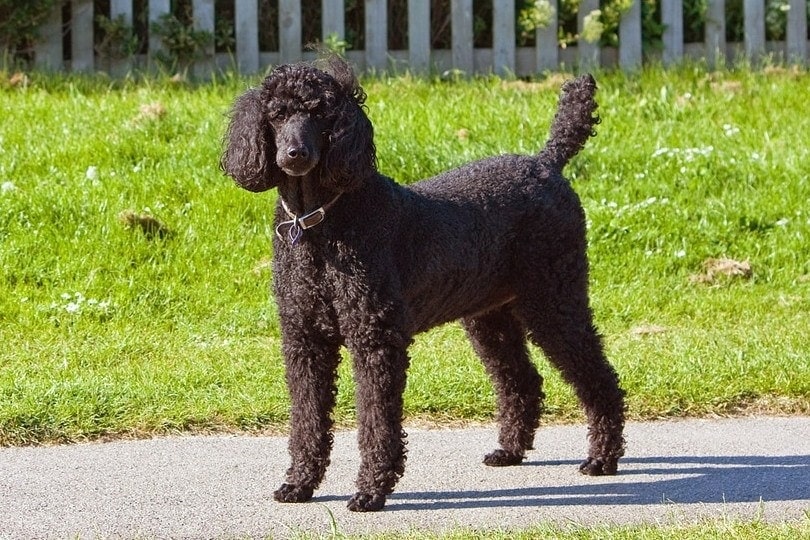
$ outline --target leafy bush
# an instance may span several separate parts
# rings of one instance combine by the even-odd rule
[[[54,7],[62,3],[62,0],[29,0],[22,2],[15,0],[0,0],[0,53],[13,59],[28,58],[32,55],[32,46],[39,39],[38,29],[51,12]]]
[[[165,13],[154,24],[155,33],[159,35],[165,48],[157,53],[157,60],[163,64],[167,69],[176,70],[184,70],[195,60],[204,55],[204,49],[214,41],[214,36],[211,32],[194,29],[190,23],[182,20],[172,13]]]

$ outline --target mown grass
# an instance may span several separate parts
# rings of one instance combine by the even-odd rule
[[[787,523],[771,523],[756,519],[748,520],[716,518],[687,524],[649,524],[617,526],[608,524],[588,527],[576,524],[565,526],[550,524],[544,524],[521,530],[494,530],[482,531],[461,529],[453,532],[437,533],[423,531],[408,533],[388,533],[358,537],[335,534],[335,538],[364,538],[370,540],[394,540],[418,538],[424,540],[527,540],[533,539],[562,540],[628,540],[632,539],[655,540],[713,540],[717,539],[754,540],[793,540],[810,536],[810,520],[806,519],[800,521]],[[307,534],[301,539],[310,538]]]
[[[273,193],[256,195],[237,189],[217,168],[227,110],[234,97],[254,81],[231,78],[196,87],[159,80],[113,84],[103,79],[33,76],[27,85],[12,84],[8,72],[0,77],[0,444],[31,444],[190,430],[283,430],[288,408],[275,309],[269,294]],[[631,419],[760,411],[785,414],[810,412],[810,151],[805,139],[810,131],[810,74],[794,70],[706,72],[698,67],[669,71],[650,69],[635,75],[599,74],[600,132],[566,170],[588,211],[594,310],[611,358],[627,391]],[[485,79],[449,82],[404,78],[366,80],[381,171],[409,183],[479,157],[506,152],[535,152],[543,143],[555,107],[560,78],[553,76],[532,82]],[[409,420],[491,420],[495,404],[491,386],[458,327],[450,325],[420,336],[414,346],[405,407]],[[548,422],[581,419],[575,397],[535,351],[546,382]],[[350,363],[343,362],[336,419],[350,424],[354,417]],[[750,262],[751,275],[707,278],[706,260],[722,258]],[[159,234],[143,216],[161,223]]]

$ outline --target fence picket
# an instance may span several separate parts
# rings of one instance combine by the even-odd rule
[[[683,40],[684,35],[683,22],[683,0],[661,0],[661,18],[664,29],[662,37],[663,45],[662,61],[666,66],[682,61],[684,49]]]
[[[640,68],[642,64],[642,44],[641,21],[641,5],[640,1],[634,1],[628,11],[622,15],[619,25],[619,66],[625,70],[636,70]]]
[[[155,31],[155,23],[164,15],[170,13],[170,0],[149,0],[148,5],[148,15],[149,25],[148,40],[149,56],[153,61],[158,54],[164,52],[165,48],[161,38]]]
[[[599,0],[581,0],[578,15],[578,30],[579,36],[577,44],[579,67],[583,70],[592,70],[598,67],[601,62],[601,52],[598,43],[594,42],[590,42],[583,38],[586,22],[593,12],[599,9]]]
[[[301,61],[302,56],[302,35],[301,4],[300,0],[279,0],[279,49],[280,61],[284,63]]]
[[[193,20],[194,28],[198,30],[208,32],[213,35],[215,30],[215,21],[214,0],[193,0],[192,8],[193,10]],[[200,78],[206,78],[212,73],[214,66],[214,44],[213,41],[202,51],[202,57],[195,62],[193,69],[195,77]]]
[[[793,63],[801,63],[807,60],[807,5],[805,0],[789,0],[789,16],[787,22],[786,34],[787,60]]]
[[[237,66],[240,72],[250,74],[258,71],[260,64],[259,59],[258,20],[258,0],[235,0],[235,33]]]
[[[63,68],[62,21],[61,7],[57,7],[51,13],[39,30],[42,39],[34,46],[35,64],[38,69],[49,70],[58,70]]]
[[[765,53],[765,4],[764,0],[744,0],[743,4],[744,20],[744,34],[745,52],[750,61],[755,64],[759,62]]]
[[[120,16],[127,27],[132,27],[133,23],[133,15],[134,13],[132,0],[111,0],[110,5],[110,19],[114,21]],[[132,58],[127,58],[117,58],[111,59],[110,68],[110,74],[115,77],[120,77],[126,75],[133,67]]]
[[[474,71],[473,52],[473,33],[472,0],[451,0],[451,32],[452,64],[453,68],[470,75]]]
[[[365,37],[366,41],[365,56],[366,68],[379,71],[386,69],[388,49],[387,34],[387,4],[386,0],[365,0],[365,29],[366,33]]]
[[[325,40],[331,36],[335,36],[339,40],[345,39],[345,8],[343,0],[322,0],[322,38]]]
[[[557,31],[558,27],[558,0],[550,0],[550,4],[553,11],[548,26],[536,29],[535,34],[536,45],[535,49],[536,67],[537,71],[557,69],[559,66],[559,51]]]
[[[71,3],[71,70],[76,71],[85,72],[92,71],[95,67],[94,63],[93,24],[93,0],[73,0]]]
[[[713,68],[724,65],[726,60],[726,33],[725,10],[725,0],[708,0],[705,28],[705,37],[706,57],[708,65]]]
[[[577,62],[582,70],[617,65],[614,49],[603,51],[597,43],[589,43],[583,35],[586,17],[598,9],[600,0],[581,0],[577,17],[579,36],[577,45],[566,50],[560,49],[557,39],[560,0],[548,0],[553,9],[550,26],[535,30],[535,48],[517,47],[515,31],[516,3],[509,1],[494,1],[491,21],[492,47],[474,48],[473,0],[450,0],[450,50],[431,50],[431,2],[427,0],[407,0],[407,51],[388,51],[388,0],[363,0],[365,49],[348,51],[349,58],[360,68],[377,71],[388,69],[390,58],[414,73],[426,73],[433,67],[440,69],[452,68],[469,75],[477,72],[525,75],[558,68],[564,63]],[[684,0],[659,0],[663,33],[662,60],[666,66],[682,61],[685,55],[703,57],[711,67],[725,64],[733,52],[735,62],[743,52],[752,63],[758,63],[769,49],[778,51],[777,58],[800,64],[808,63],[807,0],[787,0],[786,41],[782,44],[766,43],[765,22],[765,0],[743,0],[744,44],[726,43],[726,0],[707,0],[704,43],[684,45]],[[164,48],[161,37],[155,32],[155,21],[172,10],[173,0],[108,0],[110,19],[123,18],[123,23],[131,28],[141,16],[148,20],[146,61],[143,65],[139,57],[123,58],[97,57],[94,47],[94,0],[70,0],[70,38],[67,51],[63,51],[64,22],[61,3],[40,28],[41,39],[34,47],[34,66],[39,69],[85,71],[108,68],[113,76],[123,76],[136,65],[151,66]],[[270,62],[290,62],[313,56],[303,52],[302,0],[276,0],[278,19],[278,51],[259,51],[259,28],[269,22],[260,18],[259,0],[234,0],[234,54],[216,54],[211,44],[192,68],[194,75],[203,79],[219,66],[226,66],[230,57],[242,73],[254,73]],[[636,70],[643,64],[641,0],[633,0],[619,22],[618,66],[625,70]],[[326,40],[333,36],[340,40],[346,37],[346,0],[321,0],[321,39]],[[216,28],[217,0],[191,0],[194,28],[211,32]]]
[[[430,3],[423,0],[408,0],[408,25],[409,69],[415,73],[424,73],[428,71],[430,67]]]
[[[507,75],[515,72],[515,51],[516,47],[515,22],[515,2],[497,2],[493,3],[493,20],[492,24],[493,32],[493,72],[499,75]]]

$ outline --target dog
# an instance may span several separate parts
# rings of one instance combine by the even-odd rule
[[[405,188],[378,171],[372,125],[365,111],[366,95],[348,63],[335,56],[314,64],[300,63],[277,66],[260,84],[238,97],[232,108],[220,167],[242,187],[254,193],[276,188],[273,288],[279,311],[287,382],[291,400],[289,450],[291,465],[274,497],[279,502],[308,502],[323,478],[330,459],[339,349],[346,346],[353,359],[361,462],[354,495],[347,501],[350,511],[380,511],[404,471],[406,451],[402,419],[409,345],[414,335],[444,323],[459,319],[493,382],[498,401],[499,447],[484,458],[487,466],[519,465],[532,445],[543,401],[542,379],[529,356],[527,341],[537,345],[574,389],[587,415],[589,451],[579,470],[586,475],[613,475],[624,452],[624,397],[616,372],[607,361],[589,304],[585,217],[580,201],[561,171],[594,133],[596,84],[590,74],[565,82],[547,143],[537,155],[505,155],[476,161]]]

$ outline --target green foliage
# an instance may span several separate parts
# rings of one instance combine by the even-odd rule
[[[63,0],[29,0],[22,2],[15,0],[0,0],[0,53],[9,55],[13,59],[30,52],[30,48],[39,38],[39,28],[56,6],[61,4]]]
[[[165,13],[154,24],[154,31],[160,38],[165,49],[157,52],[156,59],[167,69],[174,71],[185,71],[196,60],[206,55],[205,48],[214,43],[214,34],[208,31],[195,29],[191,23],[180,18],[172,13]]]
[[[331,34],[327,36],[323,43],[323,47],[327,50],[338,55],[343,56],[350,47],[350,44],[346,41],[339,38],[337,34]]]
[[[138,38],[132,26],[126,23],[123,15],[119,15],[114,19],[101,15],[96,17],[96,23],[99,27],[101,31],[101,35],[100,39],[95,46],[96,51],[101,57],[109,59],[120,59],[129,57],[137,52],[139,44]]]
[[[519,8],[517,16],[517,32],[519,44],[523,45],[532,39],[536,30],[548,27],[551,23],[555,14],[555,9],[548,0],[524,0],[522,7]]]
[[[282,429],[288,415],[277,316],[268,288],[275,192],[255,195],[236,188],[217,168],[223,132],[233,98],[256,80],[218,79],[206,86],[176,85],[166,79],[110,82],[109,78],[51,77],[33,73],[28,84],[11,85],[0,72],[0,353],[0,444],[19,444],[184,430]],[[810,98],[810,77],[805,71],[777,69],[709,73],[689,66],[675,72],[648,68],[635,75],[599,73],[599,132],[566,170],[588,215],[593,309],[610,357],[628,393],[629,415],[636,419],[745,412],[810,413],[810,263],[810,182],[810,150],[798,142],[810,131],[810,117],[803,113]],[[560,76],[532,82],[477,78],[445,82],[412,78],[365,80],[381,171],[407,184],[474,159],[505,152],[534,153],[543,145],[555,106]],[[458,325],[449,325],[416,337],[405,401],[407,418],[492,420],[495,402],[491,385]],[[547,421],[582,421],[575,396],[537,349],[532,352],[546,381]],[[336,420],[344,424],[354,421],[352,367],[348,357],[341,367]],[[710,274],[712,258],[750,263],[748,275]]]

